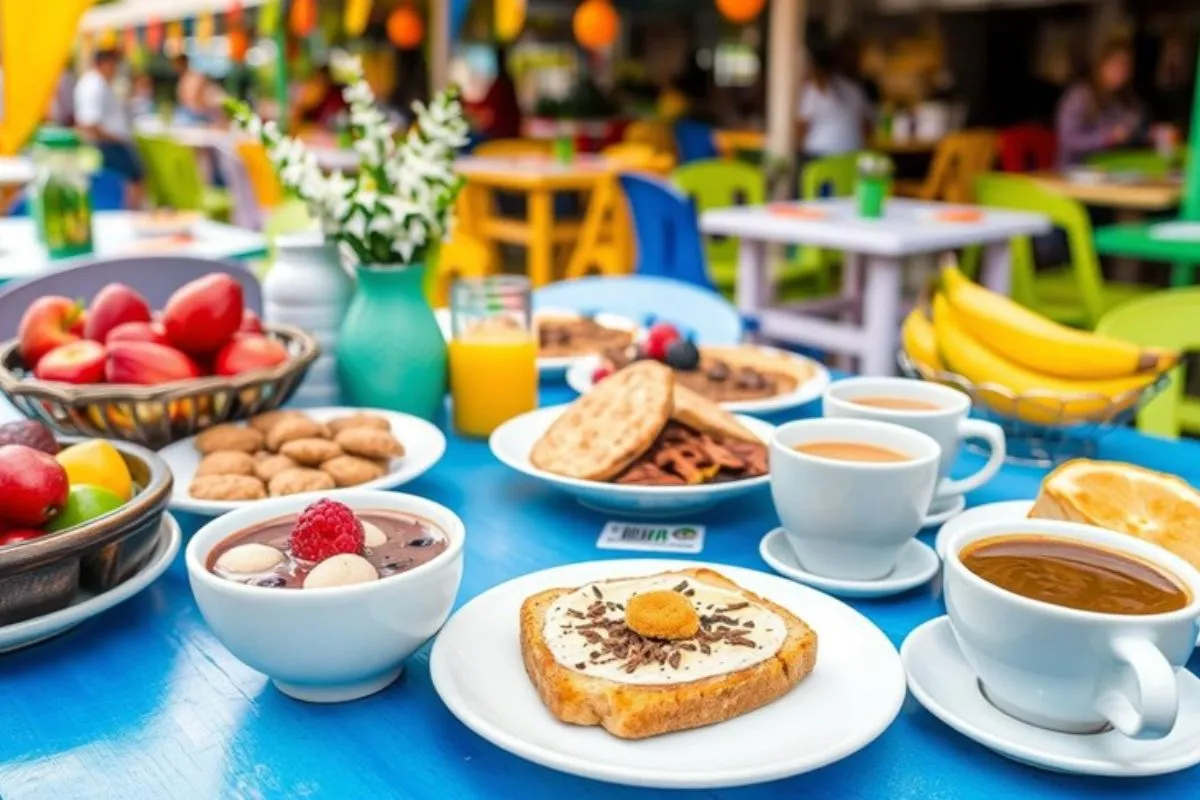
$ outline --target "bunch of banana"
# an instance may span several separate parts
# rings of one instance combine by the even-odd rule
[[[923,309],[915,309],[904,323],[901,342],[910,359],[928,376],[943,369],[966,378],[977,386],[982,400],[1002,414],[1038,424],[1059,424],[1107,418],[1114,410],[1134,403],[1140,391],[1177,363],[1177,354],[1062,326],[970,281],[955,267],[943,268],[940,291],[933,299],[931,320]]]

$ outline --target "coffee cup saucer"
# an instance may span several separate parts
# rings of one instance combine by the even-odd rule
[[[922,624],[908,635],[900,648],[910,692],[924,708],[956,731],[1010,759],[1042,769],[1068,773],[1122,777],[1158,775],[1183,770],[1200,762],[1200,679],[1186,669],[1177,672],[1180,708],[1175,729],[1164,739],[1149,741],[1133,740],[1113,730],[1089,735],[1069,734],[1048,730],[1017,720],[994,707],[982,694],[976,677],[961,653],[946,615]]]
[[[964,495],[959,494],[936,499],[928,511],[922,524],[922,529],[941,525],[949,521],[965,511],[966,507],[966,499]]]
[[[874,580],[852,580],[829,577],[811,573],[801,565],[787,540],[785,530],[781,527],[770,531],[760,542],[759,551],[762,558],[774,571],[790,579],[840,597],[880,597],[899,594],[927,583],[939,570],[940,562],[934,550],[915,538],[906,544],[893,571],[883,578]]]

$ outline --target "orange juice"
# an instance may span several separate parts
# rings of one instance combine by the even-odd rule
[[[461,435],[485,437],[506,421],[536,408],[538,391],[537,342],[528,330],[486,326],[449,342],[449,363],[454,427]]]

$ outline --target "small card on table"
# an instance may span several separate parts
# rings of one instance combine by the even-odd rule
[[[604,527],[597,542],[597,547],[601,549],[681,553],[694,554],[702,551],[705,533],[705,526],[672,524],[610,521]]]

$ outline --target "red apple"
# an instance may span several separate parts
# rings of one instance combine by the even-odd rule
[[[214,374],[228,376],[256,370],[268,369],[284,362],[288,359],[287,349],[277,341],[263,336],[250,333],[244,333],[239,335],[219,351],[214,362]]]
[[[173,294],[164,308],[162,320],[169,340],[176,347],[191,355],[201,355],[215,352],[227,343],[242,324],[244,307],[242,287],[232,276],[222,273],[216,273],[186,284]]]
[[[106,376],[110,383],[121,384],[155,385],[199,377],[202,373],[198,365],[184,353],[172,347],[149,342],[119,341],[113,343],[108,349]]]
[[[7,445],[0,448],[0,518],[12,525],[20,527],[40,527],[56,515],[67,502],[69,483],[65,469],[50,455],[22,445]]]
[[[260,334],[264,333],[264,329],[260,318],[252,309],[245,309],[240,327],[239,332],[255,333]]]
[[[106,345],[121,341],[139,341],[165,345],[169,344],[165,331],[161,323],[153,322],[129,322],[118,325],[110,330],[105,340]]]
[[[80,340],[59,346],[44,356],[37,364],[34,373],[39,380],[79,384],[90,384],[104,382],[107,353],[105,346],[97,342],[88,340]]]
[[[131,288],[121,283],[111,283],[102,288],[93,299],[88,311],[85,332],[85,338],[98,342],[105,342],[109,331],[121,324],[133,322],[149,322],[151,318],[151,307],[143,296]]]
[[[45,424],[32,420],[18,420],[0,425],[0,446],[12,444],[21,444],[55,456],[60,451],[60,446],[53,433]]]
[[[60,345],[78,340],[80,336],[72,332],[83,315],[82,303],[60,296],[46,296],[36,300],[28,307],[20,322],[18,331],[19,345],[22,361],[30,369],[47,353]]]
[[[45,534],[43,530],[24,528],[11,529],[0,533],[0,548],[10,545],[39,538]]]

